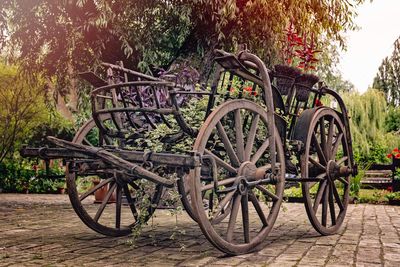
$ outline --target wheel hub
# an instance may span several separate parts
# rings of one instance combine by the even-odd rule
[[[255,164],[249,161],[244,161],[239,168],[238,173],[239,176],[243,176],[247,178],[248,179],[253,180],[255,176],[256,171],[257,173],[257,168]]]
[[[327,165],[327,175],[330,180],[333,180],[340,177],[346,177],[352,174],[353,172],[353,171],[350,167],[346,166],[339,166],[334,160],[330,160]]]

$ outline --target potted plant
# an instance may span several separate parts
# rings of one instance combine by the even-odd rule
[[[65,181],[63,180],[56,180],[53,185],[53,187],[56,193],[59,194],[65,194]]]
[[[293,24],[290,24],[286,32],[286,46],[284,50],[284,56],[285,60],[288,65],[279,65],[275,66],[274,76],[276,77],[276,84],[279,90],[282,95],[288,95],[291,99],[291,90],[294,84],[296,91],[296,97],[298,101],[307,101],[311,89],[319,80],[318,76],[306,73],[316,69],[315,65],[318,61],[316,54],[322,51],[316,50],[314,41],[314,37],[312,34],[310,39],[307,39],[307,35],[300,37],[294,29]],[[304,70],[304,74],[300,71]]]
[[[107,184],[101,187],[97,190],[94,193],[95,200],[94,203],[101,203],[104,199],[106,197],[107,193],[109,190],[109,184]],[[108,202],[109,203],[114,203],[116,200],[115,192],[113,192]],[[96,178],[92,180],[93,186],[96,186],[100,183],[100,179]]]

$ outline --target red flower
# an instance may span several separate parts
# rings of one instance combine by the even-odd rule
[[[37,165],[33,165],[32,168],[35,172],[36,171],[38,170],[38,166]]]
[[[392,158],[393,155],[390,153],[391,154],[387,154],[387,158]]]
[[[388,186],[387,189],[387,191],[392,192],[393,191],[393,187],[392,186]]]
[[[400,159],[400,153],[397,153],[395,156],[396,159]]]
[[[231,87],[229,91],[231,92],[229,93],[231,93],[235,92],[235,88]]]
[[[316,99],[315,102],[315,106],[319,107],[324,105],[322,103],[319,99]]]
[[[253,96],[257,96],[258,95],[256,91],[253,91],[252,94]]]
[[[397,153],[400,152],[398,148],[394,148],[393,151],[393,152]]]
[[[250,92],[252,91],[252,87],[249,86],[242,89],[245,91]]]

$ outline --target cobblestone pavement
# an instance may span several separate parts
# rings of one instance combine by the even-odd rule
[[[135,246],[130,245],[132,237],[116,238],[104,237],[87,228],[78,218],[71,207],[67,195],[28,195],[0,194],[0,266],[118,266],[169,266],[173,265],[184,266],[303,266],[400,266],[400,207],[379,205],[350,205],[341,233],[330,236],[320,236],[309,223],[302,204],[285,204],[272,231],[260,251],[251,254],[233,257],[227,257],[212,246],[202,234],[197,224],[190,219],[184,212],[175,216],[168,210],[157,210],[156,215],[151,224],[145,228],[140,238],[135,242]]]

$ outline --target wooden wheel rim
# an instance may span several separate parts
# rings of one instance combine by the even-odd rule
[[[336,188],[335,182],[328,178],[328,172],[326,170],[324,180],[318,183],[318,189],[315,200],[310,193],[311,187],[309,182],[303,183],[302,189],[305,202],[305,206],[307,214],[311,223],[316,230],[323,235],[335,234],[341,226],[345,217],[347,211],[350,183],[349,176],[342,178],[346,182],[342,182],[344,187],[342,195]],[[335,160],[339,147],[336,148],[336,153],[333,152],[336,146],[332,146],[331,155],[330,157],[325,154],[326,162],[322,161],[321,165],[327,169],[328,165],[333,161],[337,162],[340,161],[348,167],[353,168],[349,155],[349,150],[344,126],[340,118],[336,112],[331,109],[325,108],[317,111],[312,118],[308,131],[307,140],[305,146],[305,151],[301,158],[301,173],[302,177],[309,177],[309,171],[312,165],[310,163],[310,150],[313,144],[316,146],[313,139],[319,141],[312,135],[319,131],[320,142],[322,143],[320,120],[323,120],[326,127],[325,121],[329,121],[328,126],[328,135],[325,136],[325,144],[320,144],[322,150],[329,146],[328,142],[333,142],[333,139],[329,140],[329,133],[335,131],[335,127],[338,132],[335,143],[339,137],[341,141],[338,145],[342,147],[343,155],[341,159]],[[316,213],[322,208],[321,217]],[[331,226],[328,225],[328,215],[330,218]],[[336,211],[335,202],[339,209],[338,214]],[[341,205],[337,199],[338,195],[341,199]],[[321,170],[321,176],[325,173]],[[321,196],[321,202],[317,201]],[[334,190],[338,193],[336,196]],[[320,188],[324,188],[320,192]],[[318,202],[317,206],[314,202]],[[334,125],[331,126],[332,121]]]
[[[155,210],[154,206],[159,203],[163,191],[163,187],[159,185],[155,185],[154,193],[151,197],[150,201],[150,205],[147,210],[147,215],[141,217],[138,214],[139,222],[134,216],[134,211],[128,204],[126,208],[131,210],[134,222],[121,226],[122,218],[119,219],[119,227],[117,227],[117,221],[114,228],[95,220],[93,216],[88,213],[81,201],[81,197],[78,192],[76,182],[77,176],[75,172],[70,172],[72,162],[67,166],[66,175],[67,189],[70,201],[75,211],[80,218],[88,227],[97,232],[109,236],[125,236],[132,233],[132,229],[140,223],[144,223],[151,217]],[[121,199],[123,195],[128,198],[125,185],[129,192],[129,189],[127,184],[122,185],[118,184],[115,178],[109,178],[109,182],[106,185],[113,183],[117,186],[113,190],[116,194],[116,208],[121,210],[122,206]],[[91,119],[83,125],[78,131],[73,140],[76,143],[82,143],[87,135],[96,125],[93,119]],[[108,113],[106,116],[100,117],[104,120],[111,119]],[[129,196],[131,199],[131,204],[133,200],[131,196]],[[110,204],[107,202],[106,206]],[[115,215],[118,216],[117,211]],[[115,218],[116,222],[117,218]]]
[[[264,226],[249,243],[240,244],[236,244],[229,242],[214,229],[213,224],[209,221],[202,205],[200,174],[200,166],[191,171],[190,181],[193,189],[190,193],[191,197],[194,201],[193,209],[198,219],[199,226],[206,237],[211,243],[223,252],[233,255],[247,253],[256,249],[259,244],[263,241],[271,230],[278,215],[280,206],[282,201],[284,184],[284,172],[280,172],[279,181],[275,186],[275,194],[277,198],[273,203],[269,211],[267,218],[268,225]],[[227,114],[235,110],[245,109],[255,114],[260,115],[260,119],[267,127],[267,112],[261,107],[253,102],[246,100],[234,100],[225,102],[221,105],[213,112],[209,116],[200,130],[194,145],[194,151],[204,155],[205,145],[212,131],[220,120]],[[274,129],[277,155],[278,161],[281,165],[281,169],[285,169],[284,162],[284,158],[283,147],[276,129]]]

